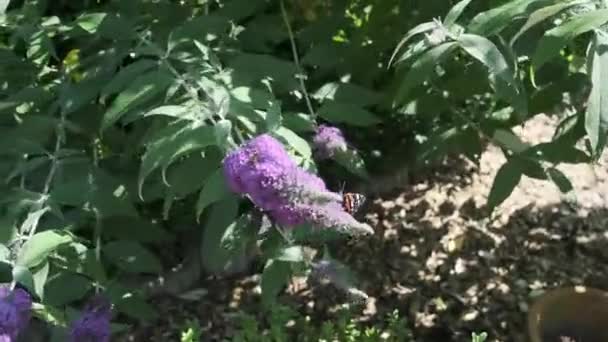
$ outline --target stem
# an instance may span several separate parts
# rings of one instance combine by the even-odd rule
[[[314,110],[308,93],[305,85],[304,78],[303,78],[305,74],[299,60],[298,52],[297,47],[292,29],[288,19],[287,14],[283,0],[281,0],[280,3],[282,18],[284,22],[289,36],[293,58],[299,73],[301,77],[297,77],[299,81],[301,90],[305,99],[306,104],[310,114],[313,119],[316,119],[316,114]]]
[[[44,183],[40,201],[39,201],[31,212],[42,210],[46,203],[52,182],[56,173],[59,163],[57,155],[65,139],[65,127],[64,127],[66,118],[64,113],[62,111],[61,114],[60,121],[56,128],[56,140],[53,153],[50,155],[51,161],[51,166]],[[34,224],[27,233],[30,239],[35,233],[37,229],[38,224]],[[54,104],[50,110],[50,114],[57,109],[58,105]]]

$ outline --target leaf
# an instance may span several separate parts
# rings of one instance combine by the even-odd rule
[[[488,37],[497,34],[504,28],[512,23],[516,18],[525,17],[531,12],[538,8],[543,7],[546,3],[556,1],[554,0],[513,0],[507,2],[503,5],[478,14],[472,19],[467,28],[470,33],[478,34]]]
[[[20,284],[26,288],[30,294],[36,294],[35,290],[34,279],[32,274],[28,268],[19,265],[15,265],[12,270],[13,274],[13,282]]]
[[[164,106],[158,107],[147,112],[142,116],[146,117],[156,115],[163,115],[180,119],[195,119],[195,116],[190,113],[195,109],[193,108],[182,105],[168,105]]]
[[[218,273],[224,270],[230,260],[230,252],[223,248],[221,242],[224,235],[229,226],[233,224],[236,220],[238,212],[238,200],[235,196],[231,196],[223,200],[214,204],[207,219],[202,237],[201,256],[201,260],[206,270],[212,273]]]
[[[519,153],[524,151],[530,147],[529,145],[525,143],[516,135],[510,131],[503,129],[496,129],[492,136],[492,140],[497,143],[502,147],[507,149],[515,153]]]
[[[266,129],[268,132],[272,132],[276,130],[280,127],[282,122],[282,118],[280,104],[278,101],[273,101],[269,103],[269,107],[266,112],[266,119],[265,121],[266,125]]]
[[[119,240],[110,242],[103,246],[102,251],[103,255],[111,262],[115,264],[119,268],[127,272],[134,273],[159,273],[162,268],[160,261],[156,256],[140,244],[134,241],[124,240]]]
[[[333,123],[344,123],[356,126],[364,127],[373,125],[380,122],[380,119],[370,112],[358,106],[352,104],[332,101],[325,101],[322,106],[318,111],[318,115]]]
[[[553,16],[570,7],[581,3],[581,1],[568,1],[570,2],[559,3],[549,6],[541,8],[531,13],[526,22],[514,36],[510,40],[511,47],[519,37],[531,28],[536,25]]]
[[[266,264],[262,276],[261,286],[262,292],[262,302],[264,306],[270,308],[275,302],[277,296],[283,287],[286,285],[292,274],[291,270],[290,263],[271,259]]]
[[[357,151],[350,149],[343,152],[335,153],[334,160],[339,164],[346,168],[347,170],[360,177],[366,179],[369,177],[364,161]]]
[[[119,70],[111,81],[105,85],[101,92],[102,99],[104,99],[110,95],[119,92],[123,90],[133,82],[133,80],[145,72],[159,65],[156,61],[148,59],[140,59]]]
[[[426,81],[439,63],[457,46],[457,42],[448,42],[436,46],[426,51],[414,61],[401,83],[396,95],[396,103],[402,103],[407,97],[410,90]]]
[[[529,158],[539,158],[553,164],[566,163],[578,164],[585,163],[589,163],[593,160],[583,151],[578,149],[569,142],[555,139],[550,142],[538,144],[527,150],[524,154]]]
[[[118,284],[112,285],[108,287],[106,292],[118,311],[138,320],[152,321],[158,317],[157,311],[154,307],[147,303],[145,299],[137,290],[127,288]]]
[[[283,118],[283,125],[287,128],[295,132],[311,132],[315,130],[315,124],[314,120],[309,114],[299,113],[286,113]]]
[[[129,216],[113,216],[103,219],[102,223],[104,236],[110,237],[123,240],[131,240],[143,243],[166,243],[172,241],[174,238],[161,224],[153,222],[153,220]]]
[[[532,59],[532,64],[536,70],[552,58],[558,55],[561,48],[569,41],[581,34],[598,28],[608,21],[608,9],[601,9],[575,16],[570,20],[546,32],[539,41]]]
[[[81,299],[85,296],[92,287],[91,281],[85,277],[79,274],[67,271],[62,271],[48,281],[45,286],[45,292],[47,295],[45,299],[45,303],[53,306],[60,307]]]
[[[306,159],[310,159],[312,154],[311,148],[307,141],[302,138],[294,132],[285,127],[281,127],[274,133],[282,140],[286,142],[288,146],[292,148],[299,154]]]
[[[491,212],[499,205],[507,199],[521,180],[522,172],[517,163],[510,161],[508,161],[500,167],[495,177],[488,197],[487,206],[489,212]]]
[[[0,0],[0,15],[4,15],[9,4],[10,0]]]
[[[420,24],[419,24],[413,28],[408,31],[404,37],[397,45],[394,51],[389,60],[388,65],[390,67],[394,59],[399,51],[404,46],[407,41],[416,35],[432,30],[437,28],[437,24],[434,22],[425,22]]]
[[[503,79],[507,83],[512,85],[514,84],[513,73],[509,67],[504,57],[493,42],[486,38],[478,35],[470,34],[461,34],[458,38],[458,42],[463,49],[470,55],[485,65],[491,73]]]
[[[127,89],[120,93],[112,103],[102,120],[102,130],[104,130],[119,120],[122,115],[160,94],[168,88],[173,83],[173,78],[171,74],[164,69],[159,69],[145,74],[136,78]]]
[[[282,92],[286,92],[299,89],[299,84],[296,77],[299,73],[297,67],[293,62],[284,60],[270,55],[241,53],[228,62],[228,66],[234,70],[233,76],[238,82],[237,84],[249,85],[250,86],[259,84],[259,82],[265,79],[269,79],[273,89]]]
[[[312,96],[314,99],[322,103],[327,100],[333,100],[337,102],[350,103],[361,107],[378,104],[381,100],[381,95],[374,91],[352,83],[342,83],[332,82],[324,85],[315,92]]]
[[[471,1],[472,0],[462,0],[453,6],[447,14],[443,22],[444,25],[449,28],[450,27],[454,25]]]
[[[608,76],[608,38],[605,34],[597,33],[592,43],[589,51],[588,64],[592,87],[587,104],[587,110],[585,116],[585,127],[591,146],[594,156],[600,156],[606,142],[606,135],[608,131],[608,88],[605,87],[605,83]]]
[[[219,168],[209,176],[200,192],[198,200],[196,204],[196,216],[198,221],[204,209],[211,204],[221,201],[228,197],[231,193],[229,189],[226,184],[224,176],[223,169]]]
[[[34,271],[33,276],[34,283],[35,293],[42,301],[45,297],[44,294],[44,287],[48,277],[49,271],[49,262],[45,261]]]
[[[163,174],[171,163],[178,158],[186,154],[200,150],[212,145],[218,145],[218,142],[225,142],[227,135],[230,130],[230,122],[225,120],[213,126],[199,126],[197,122],[190,123],[184,126],[170,126],[165,129],[166,133],[171,131],[172,135],[160,135],[159,139],[149,144],[147,149],[142,159],[139,175],[138,187],[141,198],[142,186],[147,176],[153,171],[158,168],[162,168]]]
[[[9,262],[2,260],[4,261],[0,261],[0,283],[8,283],[12,281],[13,279],[13,267]]]
[[[556,168],[548,168],[547,171],[550,178],[557,186],[560,190],[561,192],[565,194],[570,192],[574,190],[574,188],[572,184],[568,178],[561,171]]]
[[[287,262],[300,262],[304,261],[304,256],[302,246],[290,246],[288,247],[283,249],[279,251],[278,255],[275,257],[275,261],[276,260]]]
[[[73,242],[73,237],[66,232],[55,230],[48,230],[34,234],[23,246],[17,258],[17,265],[31,268],[36,266],[45,260],[51,253],[55,252],[58,248],[71,242]]]
[[[106,16],[106,13],[88,13],[78,17],[75,22],[76,24],[89,33],[94,34],[97,30],[97,29]]]

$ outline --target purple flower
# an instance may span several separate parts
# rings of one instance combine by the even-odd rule
[[[111,304],[106,298],[98,295],[96,296],[87,304],[83,313],[77,320],[73,321],[70,327],[69,338],[69,342],[108,342],[110,339]]]
[[[336,127],[333,127],[325,125],[320,125],[317,129],[313,141],[317,155],[321,158],[329,158],[333,157],[337,153],[346,151],[348,148],[347,143],[340,129]]]
[[[341,195],[328,190],[322,179],[297,166],[284,148],[282,144],[270,136],[265,134],[252,139],[226,157],[223,163],[224,176],[229,187],[234,192],[248,195],[254,204],[266,212],[276,223],[286,226],[296,226],[307,222],[322,227],[332,227],[343,228],[358,231],[365,230],[359,222],[342,209],[341,203],[342,199]],[[367,232],[371,231],[368,225],[362,225],[368,227]]]
[[[29,294],[24,290],[20,288],[16,288],[11,292],[7,286],[0,287],[0,341],[14,341],[22,330],[27,326],[31,317],[31,312],[32,300]]]
[[[351,215],[343,209],[342,205],[336,202],[330,202],[324,205],[316,207],[310,218],[311,223],[317,226],[324,227],[329,227],[355,235],[373,234],[374,232],[372,228],[368,225],[358,221]]]

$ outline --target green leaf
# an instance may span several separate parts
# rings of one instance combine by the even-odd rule
[[[116,310],[138,320],[152,321],[158,317],[157,311],[154,307],[147,303],[145,299],[139,292],[134,289],[130,289],[117,284],[116,285],[112,285],[107,288],[107,293],[112,303],[116,306]]]
[[[188,119],[192,120],[196,119],[195,115],[192,112],[196,110],[194,108],[182,105],[168,105],[164,106],[158,107],[149,111],[143,115],[145,117],[157,115],[164,115],[169,117],[173,117],[179,119]]]
[[[0,282],[3,283],[7,283],[12,281],[13,279],[13,269],[12,265],[8,262],[4,261],[0,261]]]
[[[560,49],[568,42],[577,36],[584,33],[598,28],[608,21],[608,9],[602,9],[578,15],[566,22],[546,32],[539,41],[532,59],[533,68],[539,69],[544,64],[552,58],[559,55]]]
[[[32,294],[36,293],[35,285],[33,276],[29,269],[19,265],[15,265],[12,270],[13,274],[13,281],[20,284],[26,288],[27,288],[28,292]]]
[[[238,212],[238,200],[235,196],[231,196],[221,201],[216,203],[212,207],[206,222],[202,238],[201,255],[202,262],[206,270],[212,273],[221,272],[226,267],[230,260],[231,253],[222,246],[221,242],[228,227],[235,223]]]
[[[209,176],[200,192],[198,200],[196,204],[196,214],[197,220],[204,210],[209,205],[220,201],[230,196],[231,193],[226,184],[224,176],[223,169],[219,168]]]
[[[104,236],[110,237],[123,240],[131,240],[143,243],[159,243],[164,242],[166,243],[172,241],[174,238],[167,230],[163,228],[161,224],[153,222],[151,219],[147,219],[130,216],[111,216],[102,220],[103,228],[103,232]]]
[[[327,100],[332,100],[337,102],[348,103],[363,107],[378,104],[381,99],[381,95],[374,91],[357,85],[352,83],[342,83],[332,82],[324,85],[315,92],[312,96],[313,98],[321,103]]]
[[[273,89],[279,91],[286,92],[299,89],[299,84],[296,77],[298,74],[298,68],[293,62],[280,59],[273,56],[260,54],[251,54],[241,53],[228,62],[228,66],[234,70],[234,77],[239,80],[240,84],[252,86],[253,85],[258,85],[261,80],[270,79]]]
[[[47,281],[49,273],[49,262],[45,260],[45,262],[38,266],[33,273],[33,277],[34,283],[35,293],[40,299],[44,300],[45,296],[44,295],[44,287]]]
[[[343,152],[336,153],[333,159],[339,164],[346,168],[347,170],[360,177],[366,179],[369,177],[364,161],[357,151],[350,149]]]
[[[606,135],[608,131],[608,89],[605,85],[608,78],[608,37],[604,34],[597,32],[589,50],[588,65],[592,86],[587,105],[587,111],[585,115],[585,127],[591,146],[594,155],[599,157],[606,143]]]
[[[482,35],[488,37],[497,34],[503,29],[509,25],[514,21],[514,18],[525,17],[530,13],[541,7],[543,7],[548,3],[554,2],[556,0],[513,0],[505,3],[504,5],[490,9],[475,16],[468,25],[468,31],[472,33]]]
[[[487,206],[489,212],[491,212],[499,205],[507,199],[521,180],[522,172],[518,163],[509,160],[500,167],[495,177],[488,197]]]
[[[565,194],[570,192],[575,189],[574,188],[572,184],[568,178],[561,171],[556,168],[549,168],[547,171],[550,178],[557,186],[560,190],[561,192]]]
[[[85,277],[79,274],[67,271],[62,271],[48,281],[45,286],[45,292],[46,294],[45,303],[53,306],[60,307],[78,300],[82,299],[92,287],[91,281]]]
[[[492,136],[492,140],[498,144],[502,147],[507,149],[515,153],[520,153],[531,147],[525,143],[516,135],[510,131],[503,129],[496,129]]]
[[[143,157],[140,169],[138,185],[140,196],[141,197],[142,186],[147,176],[153,171],[158,168],[162,168],[163,174],[172,162],[178,158],[192,152],[198,151],[212,145],[224,144],[230,131],[230,121],[225,120],[213,126],[201,126],[197,123],[190,123],[184,126],[168,126],[164,131],[172,133],[171,135],[166,135],[160,134],[159,139],[149,144],[146,152]]]
[[[151,99],[157,96],[168,88],[173,83],[173,78],[171,74],[163,68],[158,70],[152,71],[138,77],[132,82],[128,88],[119,94],[103,117],[102,124],[102,130],[104,130],[119,120],[124,114]]]
[[[554,139],[553,141],[546,143],[541,143],[532,147],[525,152],[525,156],[529,158],[539,158],[553,164],[566,163],[576,164],[589,163],[593,160],[584,151],[580,150],[568,142]]]
[[[162,268],[160,260],[152,253],[140,244],[134,241],[122,240],[110,242],[103,246],[102,251],[105,257],[119,268],[127,272],[134,273],[159,273]]]
[[[288,147],[292,148],[294,150],[299,154],[306,159],[310,159],[312,152],[310,146],[306,140],[302,138],[294,132],[285,127],[280,127],[275,133],[280,139],[287,143]]]
[[[266,112],[266,118],[265,122],[267,131],[272,132],[276,130],[281,126],[282,122],[282,117],[280,103],[277,101],[270,102],[269,107]]]
[[[514,45],[515,41],[523,34],[528,31],[532,27],[537,25],[547,19],[555,15],[568,8],[581,3],[581,1],[569,1],[562,3],[557,3],[557,4],[541,8],[531,13],[526,22],[514,36],[510,39],[510,45]]]
[[[78,17],[75,22],[76,24],[89,33],[94,34],[97,30],[97,29],[106,16],[106,13],[88,13]]]
[[[262,291],[262,302],[264,306],[270,308],[276,301],[276,297],[289,280],[292,274],[290,263],[271,259],[267,262],[262,275],[261,287]]]
[[[304,261],[304,256],[302,246],[290,246],[283,249],[281,249],[274,259],[277,260],[287,262],[300,262]]]
[[[453,6],[447,14],[443,22],[444,25],[449,28],[450,27],[454,25],[471,1],[472,0],[462,0]]]
[[[283,118],[283,125],[287,128],[295,132],[311,132],[315,130],[315,124],[314,120],[309,114],[299,113],[286,113]]]
[[[23,246],[17,258],[17,265],[28,267],[35,267],[46,259],[51,253],[55,252],[58,248],[71,242],[73,242],[73,237],[66,232],[55,230],[49,230],[37,233],[30,238]]]
[[[409,95],[409,91],[415,87],[420,85],[429,78],[430,74],[434,72],[435,68],[443,59],[447,57],[449,53],[457,47],[457,42],[448,42],[436,46],[426,51],[416,59],[402,81],[396,95],[396,103],[402,103],[405,98]]]
[[[436,23],[432,22],[425,22],[420,24],[409,30],[396,47],[389,61],[388,66],[390,67],[393,61],[397,54],[406,43],[408,41],[416,35],[438,28],[437,27]]]
[[[132,83],[134,79],[156,66],[158,66],[158,62],[148,59],[140,59],[119,70],[111,81],[105,85],[101,92],[101,98],[104,99],[110,95],[119,92],[123,90]]]
[[[350,103],[346,103],[331,101],[325,101],[322,106],[318,111],[318,115],[333,123],[344,123],[356,126],[366,127],[367,126],[371,126],[380,122],[380,119],[370,112],[360,107]]]
[[[458,42],[463,49],[470,55],[485,65],[491,73],[501,78],[509,84],[514,84],[513,73],[509,67],[504,57],[493,42],[486,38],[478,35],[470,34],[463,34],[458,37]]]

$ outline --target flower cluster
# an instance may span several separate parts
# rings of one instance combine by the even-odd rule
[[[87,304],[83,313],[78,319],[72,322],[69,333],[69,342],[109,342],[110,336],[111,304],[107,298],[100,296],[96,296]]]
[[[318,158],[332,158],[337,153],[347,151],[348,146],[341,130],[338,128],[325,125],[321,125],[317,128],[314,138],[313,136],[313,141]]]
[[[293,226],[305,223],[310,223],[319,227],[333,227],[353,232],[361,232],[368,233],[372,231],[370,227],[357,221],[341,207],[342,196],[327,189],[323,180],[299,167],[291,158],[281,143],[269,135],[265,134],[253,139],[228,155],[223,162],[224,174],[229,188],[236,193],[247,194],[256,206],[265,211],[276,223],[286,226]]]
[[[5,342],[10,342],[15,341],[20,332],[27,326],[31,317],[31,312],[32,300],[29,294],[24,290],[20,288],[15,288],[12,292],[8,287],[0,287],[0,341]]]

